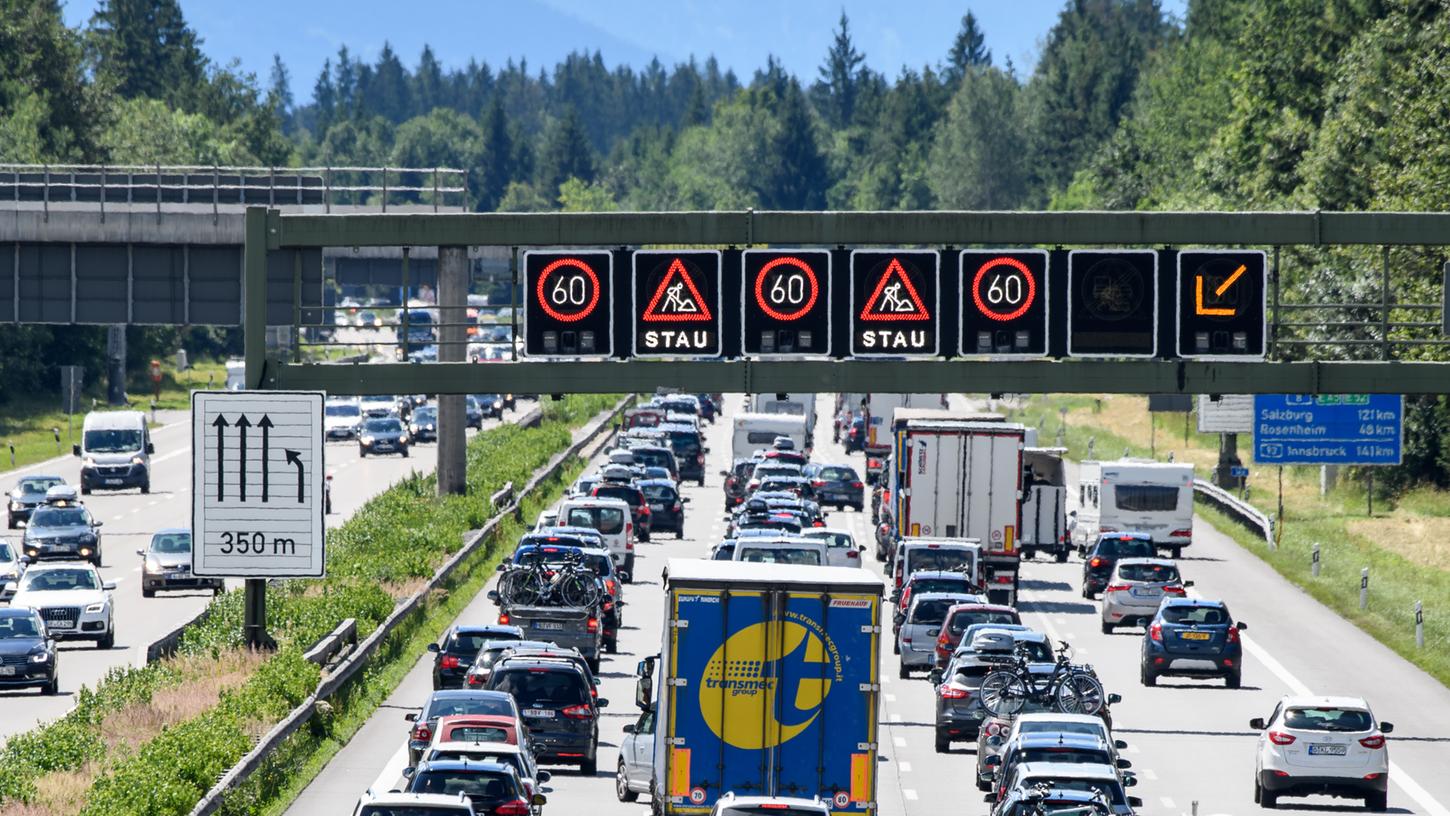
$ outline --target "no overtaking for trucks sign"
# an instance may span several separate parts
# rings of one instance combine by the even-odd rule
[[[324,573],[324,465],[323,394],[319,392],[232,392],[200,391],[192,393],[193,511],[193,573],[208,577],[321,577]]]

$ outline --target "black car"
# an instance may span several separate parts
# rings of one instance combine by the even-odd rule
[[[707,394],[695,394],[699,408],[699,415],[701,419],[712,424],[714,423],[719,413],[719,407],[713,398]]]
[[[753,476],[754,470],[761,460],[753,458],[736,458],[730,470],[720,472],[724,479],[724,508],[726,512],[731,512],[746,499],[748,485]]]
[[[587,676],[571,663],[545,659],[509,659],[495,666],[490,679],[490,690],[510,693],[516,702],[538,760],[565,764],[578,764],[585,775],[592,776],[597,772],[598,726],[600,710],[608,705],[607,699],[594,697]]]
[[[682,538],[685,518],[684,504],[690,499],[681,496],[674,481],[665,479],[639,480],[636,485],[645,493],[650,509],[650,529],[652,533],[667,530],[673,532],[677,538]]]
[[[1090,599],[1105,589],[1118,560],[1124,558],[1156,558],[1156,552],[1151,535],[1144,533],[1125,532],[1119,533],[1101,533],[1097,541],[1084,558],[1082,596]]]
[[[843,445],[847,454],[864,450],[867,436],[865,419],[857,414],[851,421],[849,426],[844,435]]]
[[[505,400],[503,395],[497,394],[480,394],[475,397],[479,404],[485,418],[501,418],[505,407]]]
[[[413,410],[409,420],[408,428],[410,436],[414,442],[420,442],[437,441],[438,429],[437,409],[433,406],[421,406]]]
[[[369,418],[362,423],[359,430],[359,453],[362,458],[370,454],[397,453],[406,458],[409,454],[410,440],[406,429],[400,419],[389,417],[383,418]]]
[[[99,567],[102,562],[102,545],[99,530],[103,523],[93,518],[84,505],[68,504],[61,506],[48,504],[35,508],[26,526],[21,545],[24,554],[33,560],[50,559],[79,559],[88,561]]]
[[[1145,631],[1140,662],[1140,677],[1144,686],[1154,686],[1160,676],[1209,677],[1223,677],[1228,688],[1238,689],[1241,684],[1242,660],[1242,641],[1239,633],[1248,628],[1244,622],[1234,622],[1224,602],[1189,598],[1166,598]]]
[[[679,481],[679,468],[674,455],[670,449],[662,446],[654,445],[635,445],[628,448],[633,457],[635,464],[643,466],[653,466],[665,468],[670,474],[670,478]]]
[[[848,506],[861,513],[864,508],[864,483],[852,467],[840,465],[808,464],[803,474],[810,479],[816,502],[821,505],[833,505],[838,511]]]
[[[45,504],[47,492],[50,488],[66,484],[65,480],[58,476],[41,476],[23,477],[7,496],[7,527],[14,530],[20,522],[27,521],[36,507]]]
[[[48,638],[44,624],[38,612],[28,608],[0,608],[0,688],[39,687],[44,695],[58,694],[58,664],[54,640]]]
[[[529,796],[522,781],[512,766],[496,762],[463,759],[426,762],[412,769],[406,792],[422,794],[464,795],[470,803],[475,816],[527,816],[548,800],[542,793]],[[407,808],[408,813],[420,812],[414,808]]]
[[[516,649],[538,649],[557,648],[557,645],[549,641],[508,639],[510,640],[490,640],[483,643],[476,658],[468,669],[463,687],[471,689],[482,689],[487,687],[491,677],[493,669],[500,661],[506,653]]]
[[[523,638],[523,631],[517,626],[495,625],[455,625],[446,632],[440,642],[429,645],[428,650],[434,654],[433,689],[461,688],[470,666],[478,655],[481,647],[486,641],[507,640],[519,640]]]
[[[468,394],[465,398],[465,404],[466,426],[481,430],[484,417],[484,409],[482,404],[477,397]]]
[[[705,481],[705,453],[700,433],[693,427],[676,423],[666,423],[658,426],[658,430],[664,432],[678,464],[678,471],[681,481],[694,481],[702,487]]]

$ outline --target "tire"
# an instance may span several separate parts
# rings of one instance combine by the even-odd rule
[[[979,694],[982,706],[992,716],[1006,719],[1015,715],[1023,708],[1028,692],[1025,684],[1014,672],[998,670],[990,673],[983,679]]]
[[[41,694],[45,696],[55,696],[59,694],[58,681],[58,671],[49,683],[42,685],[40,689]]]
[[[601,659],[597,657],[586,659],[586,662],[592,673],[596,674],[600,671]]]
[[[618,647],[617,638],[609,638],[604,641],[604,649],[607,654],[618,654]]]
[[[91,495],[92,489],[87,485],[82,482],[81,491],[82,495]]]
[[[1237,689],[1241,688],[1241,673],[1236,672],[1225,676],[1226,688],[1231,689]]]
[[[109,650],[113,648],[115,643],[114,628],[113,622],[111,628],[103,637],[96,642],[96,648],[100,650]]]
[[[639,537],[640,542],[646,543],[650,542],[650,533],[642,533]]]
[[[987,792],[991,791],[992,787],[991,783],[988,781],[984,781],[978,778],[976,784],[977,789],[982,792]]]
[[[1093,594],[1085,584],[1081,592],[1082,597],[1089,600],[1093,599]]]
[[[1171,559],[1177,560],[1181,558],[1183,548],[1180,546],[1170,547],[1171,555]]]
[[[1275,809],[1277,805],[1278,794],[1269,790],[1260,788],[1259,801],[1260,806],[1266,809]]]
[[[683,538],[683,526],[675,531],[676,539],[681,541]]]
[[[633,583],[634,579],[635,556],[632,554],[626,557],[624,568],[627,575],[627,577],[623,579],[623,583]]]
[[[401,452],[401,456],[404,458],[410,458],[410,453],[409,449],[405,447]]]
[[[18,523],[13,515],[7,515],[7,528],[12,530],[18,528]]]
[[[1055,553],[1054,559],[1056,563],[1065,563],[1068,559],[1068,550],[1064,549]]]
[[[1262,799],[1262,787],[1258,779],[1255,778],[1253,794],[1253,802],[1256,804],[1260,804]]]
[[[893,641],[893,654],[900,655],[900,645],[898,641]]]
[[[910,671],[903,663],[899,667],[899,671],[898,675],[900,679],[910,679]]]
[[[1114,633],[1115,625],[1105,621],[1101,623],[1101,632],[1105,635],[1110,635]]]
[[[143,598],[155,598],[155,590],[147,589],[142,588],[142,592]]]
[[[140,485],[140,493],[145,495],[150,493],[150,488],[149,479]]]
[[[366,458],[367,454],[367,449],[360,447],[359,450],[359,458]]]
[[[1100,681],[1092,675],[1085,672],[1076,672],[1069,675],[1057,689],[1054,701],[1058,710],[1065,713],[1097,714],[1102,708],[1106,699],[1106,694]]]
[[[616,772],[615,785],[615,791],[618,801],[627,803],[634,802],[638,799],[638,793],[630,790],[627,783],[625,773],[625,767],[622,757],[618,763]]]
[[[597,754],[583,759],[580,764],[580,769],[582,775],[589,776],[594,776],[597,772]]]
[[[1365,807],[1372,812],[1384,812],[1387,808],[1387,792],[1383,791],[1372,791],[1365,796]]]
[[[1140,679],[1142,684],[1146,687],[1154,687],[1157,683],[1157,677],[1146,665],[1140,666]]]
[[[949,753],[951,746],[951,740],[939,734],[935,738],[935,749],[936,753]]]

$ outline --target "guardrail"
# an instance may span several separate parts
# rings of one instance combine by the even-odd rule
[[[425,599],[492,538],[496,528],[519,509],[520,503],[598,437],[616,432],[613,423],[634,400],[633,394],[620,399],[613,409],[594,420],[592,430],[554,457],[529,480],[511,503],[468,538],[463,547],[435,571],[433,577],[415,593],[395,607],[394,611],[331,673],[322,679],[314,693],[295,708],[258,741],[253,750],[240,759],[202,798],[191,811],[191,816],[207,816],[220,808],[227,793],[255,773],[278,746],[310,720],[324,700],[334,695],[366,667],[388,636],[412,615],[418,613]]]
[[[357,624],[355,618],[348,618],[304,654],[304,659],[320,666],[325,666],[348,646],[357,644]]]
[[[1273,531],[1274,522],[1259,509],[1229,492],[1205,480],[1195,479],[1194,486],[1196,493],[1228,514],[1237,518],[1240,522],[1262,534],[1271,549],[1276,549]]]
[[[180,640],[186,629],[205,622],[211,612],[211,605],[209,604],[192,617],[181,623],[155,641],[149,644],[146,651],[145,664],[150,664],[172,656],[176,653]]]

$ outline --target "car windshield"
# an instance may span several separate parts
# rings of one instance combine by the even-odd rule
[[[413,412],[412,416],[413,422],[436,422],[436,409],[432,407],[422,407]]]
[[[428,761],[459,761],[492,762],[511,766],[522,775],[525,770],[517,753],[502,753],[474,750],[435,750],[428,757]],[[505,740],[504,732],[500,729],[459,728],[451,732],[451,740],[478,743],[501,742]],[[496,731],[500,735],[491,739],[484,737],[476,738],[469,736],[459,736],[475,732],[482,734],[487,731]]]
[[[622,499],[632,507],[640,505],[640,494],[639,489],[631,486],[603,484],[595,487],[594,496],[601,498],[613,498]]]
[[[440,737],[440,741],[454,741],[487,743],[491,742],[506,743],[509,739],[509,731],[503,727],[480,725],[456,725],[446,730]],[[435,759],[443,758],[435,755]],[[456,755],[450,758],[460,758]],[[475,753],[469,756],[477,756]]]
[[[450,638],[445,649],[449,654],[460,655],[477,655],[485,642],[500,640],[500,635],[495,633],[471,633],[457,632]]]
[[[1021,623],[1016,612],[1001,610],[962,610],[954,614],[950,623],[950,631],[954,634],[960,635],[968,626],[975,624],[1016,624]]]
[[[609,556],[602,554],[581,553],[577,550],[549,547],[520,551],[515,558],[513,563],[532,566],[541,564],[556,567],[570,563],[569,558],[573,555],[579,555],[581,559],[579,563],[601,577],[608,576],[611,562]],[[573,543],[580,544],[576,539]]]
[[[678,495],[674,488],[668,485],[645,485],[642,489],[647,497],[653,500],[662,501],[667,503],[675,501]]]
[[[823,540],[829,548],[851,548],[854,544],[852,537],[849,533],[833,531],[812,532],[808,531],[805,534],[812,538],[817,538]]]
[[[1179,574],[1177,568],[1171,565],[1157,564],[1120,564],[1118,568],[1118,574],[1121,579],[1129,581],[1157,583],[1167,583],[1179,581]]]
[[[587,684],[577,671],[571,670],[564,671],[519,669],[500,672],[493,677],[493,689],[511,694],[517,701],[521,709],[538,708],[560,708],[589,703]]]
[[[1291,729],[1333,732],[1361,732],[1371,730],[1374,726],[1373,720],[1369,713],[1363,710],[1334,707],[1305,707],[1288,709],[1284,715],[1284,726]]]
[[[65,484],[62,479],[54,478],[39,477],[23,479],[18,483],[18,489],[21,495],[28,496],[43,495],[52,487]]]
[[[632,452],[636,461],[644,464],[668,468],[670,466],[672,457],[668,451],[662,450],[643,448],[635,448]]]
[[[1173,511],[1177,508],[1180,489],[1175,486],[1145,485],[1115,485],[1114,490],[1115,502],[1117,509],[1133,512]]]
[[[939,625],[944,621],[946,613],[955,602],[953,599],[930,599],[918,602],[914,605],[911,618],[911,622],[915,624],[934,625]]]
[[[472,799],[475,812],[481,812],[480,806],[492,807],[502,801],[515,798],[519,796],[513,774],[473,770],[459,771],[429,771],[418,773],[411,782],[409,792],[454,796],[462,794]]]
[[[84,450],[90,453],[123,453],[141,450],[143,433],[138,429],[107,429],[86,431],[83,436],[83,444]]]
[[[176,534],[159,534],[153,537],[150,548],[153,553],[179,554],[191,552],[191,537],[189,533],[178,533]]]
[[[1020,751],[1016,760],[1023,763],[1038,762],[1054,762],[1074,764],[1110,764],[1114,761],[1103,750],[1061,746],[1027,748]]]
[[[33,514],[29,524],[30,528],[61,527],[86,525],[90,522],[86,509],[75,507],[66,508],[54,507],[39,508]]]
[[[402,429],[401,423],[395,419],[387,418],[389,419],[379,419],[369,420],[365,425],[365,431],[373,433],[399,433]]]
[[[973,561],[971,552],[959,549],[923,549],[909,549],[906,559],[908,566],[908,573],[925,570],[934,570],[945,571],[963,567],[970,567]]]
[[[1068,721],[1041,720],[1043,721],[1022,721],[1018,726],[1018,733],[1059,733],[1103,736],[1104,732],[1103,727],[1092,723]]]
[[[736,560],[754,563],[770,563],[821,566],[820,553],[812,549],[780,548],[763,549],[759,548],[742,548],[740,555]]]
[[[89,569],[76,569],[58,569],[39,571],[27,571],[23,578],[21,590],[27,592],[79,590],[95,590],[101,588],[95,572]]]
[[[1039,801],[1041,802],[1016,802],[1006,816],[1098,816],[1105,813],[1103,809],[1096,805],[1068,801],[1065,802]]]
[[[853,482],[859,480],[857,475],[853,469],[848,467],[832,466],[822,467],[818,477],[827,481],[838,482]]]
[[[1153,557],[1156,553],[1153,543],[1149,540],[1134,538],[1106,538],[1100,541],[1095,554],[1116,558],[1143,557]]]
[[[1185,606],[1165,606],[1161,608],[1160,613],[1163,621],[1170,624],[1189,625],[1222,625],[1229,622],[1229,617],[1227,611],[1219,607],[1183,605]]]
[[[931,578],[929,579],[919,579],[912,582],[910,586],[912,592],[964,592],[969,590],[969,585],[964,578]]]
[[[591,528],[607,535],[613,535],[621,532],[625,523],[624,512],[616,507],[575,507],[568,510],[565,526],[575,526]]]
[[[12,615],[0,617],[0,640],[11,639],[32,639],[40,636],[40,630],[32,615]]]
[[[1106,799],[1115,806],[1121,806],[1126,804],[1122,787],[1118,782],[1102,779],[1061,778],[1045,777],[1030,777],[1019,781],[1018,787],[1029,788],[1039,784],[1046,784],[1052,788],[1103,794]]]
[[[328,404],[325,408],[325,413],[327,416],[350,417],[358,416],[360,412],[360,408],[357,404],[349,403],[341,404]]]
[[[794,814],[798,816],[816,816],[822,812],[819,807],[796,807],[792,805],[771,803],[763,805],[726,806],[717,811],[718,816],[790,816]]]
[[[515,710],[508,699],[491,694],[478,696],[433,698],[422,720],[435,720],[443,716],[462,715],[505,716],[511,717],[515,715]]]
[[[471,808],[467,811],[463,811],[452,805],[445,807],[435,807],[430,805],[371,804],[363,806],[357,816],[439,816],[443,814],[458,814],[462,812],[472,813]]]

